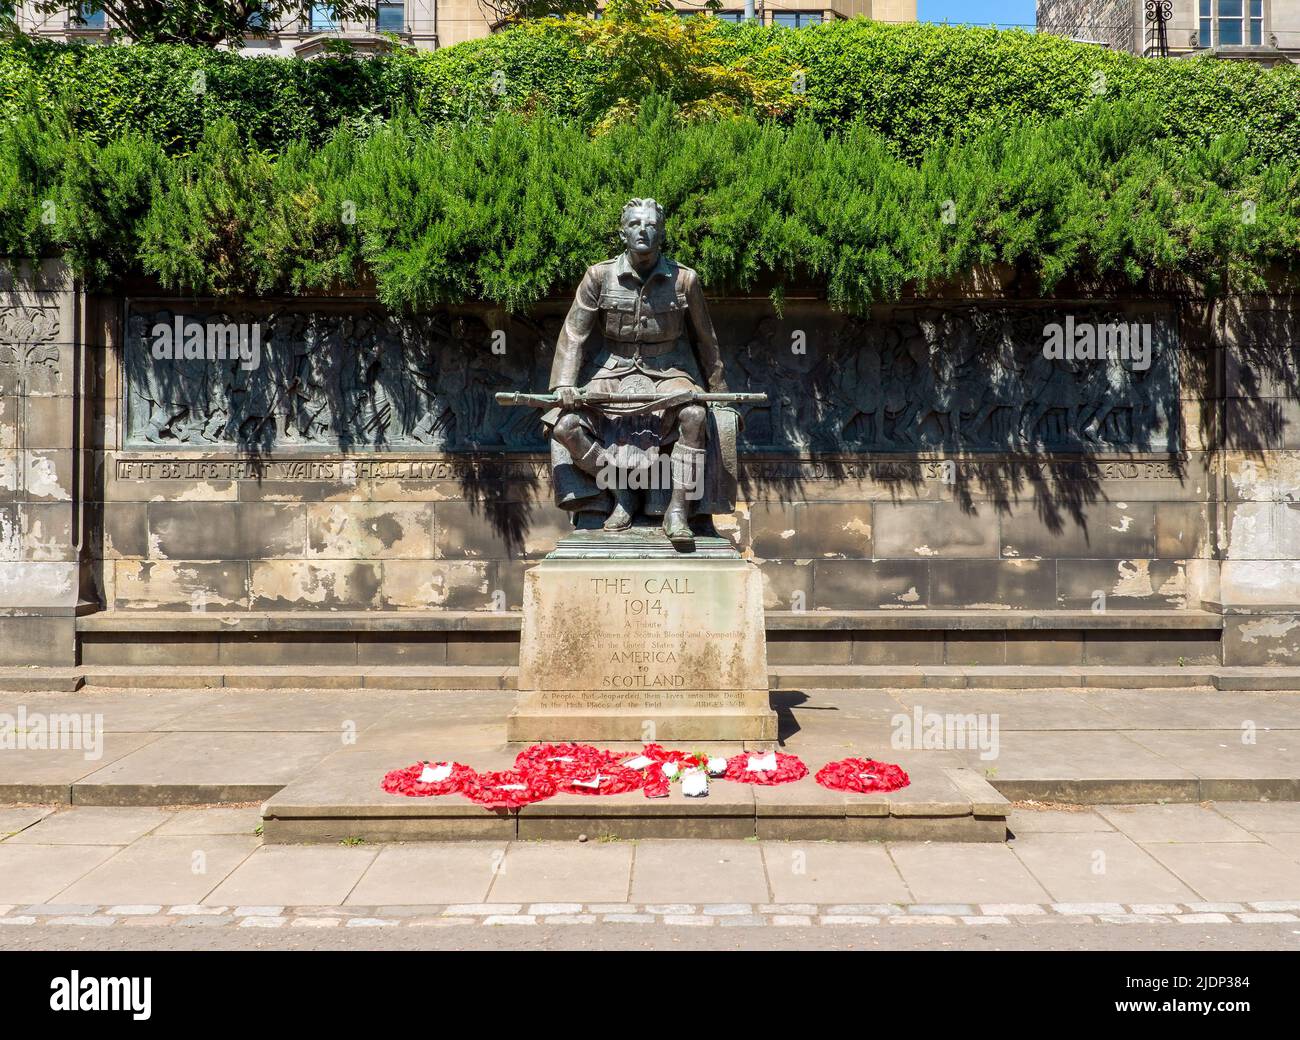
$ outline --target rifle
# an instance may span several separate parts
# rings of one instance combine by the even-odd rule
[[[769,397],[764,393],[715,393],[685,390],[663,395],[652,393],[618,393],[577,390],[577,402],[579,406],[604,404],[649,405],[636,411],[652,411],[662,407],[669,407],[690,403],[713,404],[766,404]],[[494,397],[497,403],[504,406],[518,406],[548,409],[560,403],[558,396],[554,393],[497,392]]]

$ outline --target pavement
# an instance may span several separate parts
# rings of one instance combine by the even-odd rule
[[[1235,943],[1242,928],[1263,928],[1287,948],[1300,948],[1300,803],[1247,803],[1013,809],[1010,838],[1005,844],[652,840],[607,842],[450,842],[401,844],[263,845],[259,836],[259,808],[11,807],[0,813],[0,947],[25,944],[24,934],[68,929],[126,934],[141,929],[170,932],[344,930],[362,932],[573,928],[623,932],[634,925],[647,941],[665,930],[793,929],[842,928],[866,932],[923,929],[1003,935],[998,943],[1033,943],[1035,934],[1061,936],[1061,929],[1170,926],[1186,928],[1188,940]]]
[[[1300,693],[1225,692],[1177,688],[1156,690],[1060,689],[992,690],[789,690],[773,692],[784,749],[799,754],[813,771],[826,762],[855,754],[900,761],[916,754],[935,767],[961,767],[977,772],[1009,799],[1093,803],[1273,799],[1300,799]],[[103,738],[98,748],[0,748],[0,804],[23,802],[106,805],[253,801],[267,799],[291,784],[334,774],[368,754],[371,768],[388,770],[424,758],[453,757],[477,768],[503,768],[515,753],[504,744],[504,720],[515,698],[507,691],[275,690],[127,690],[86,688],[75,693],[0,693],[0,712],[43,721],[60,714],[84,716]],[[928,746],[932,721],[957,727],[957,739]]]
[[[1293,801],[1300,757],[1300,695],[1179,690],[1143,691],[812,691],[775,693],[784,743],[813,767],[848,754],[952,764],[975,770],[1013,797],[1005,842],[638,839],[445,841],[272,844],[262,840],[262,799],[362,759],[391,768],[422,758],[453,757],[484,769],[513,757],[499,724],[513,696],[496,692],[238,691],[221,689],[27,694],[0,698],[0,711],[26,720],[8,733],[28,739],[59,713],[95,716],[88,747],[0,747],[0,948],[178,948],[673,947],[704,929],[721,948],[806,947],[1135,948],[1296,948],[1300,943],[1300,801]],[[924,731],[916,713],[981,721],[986,739],[963,746],[906,746]],[[168,805],[214,794],[220,804]],[[1065,791],[1074,801],[1024,797]]]

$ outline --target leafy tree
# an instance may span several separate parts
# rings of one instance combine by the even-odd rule
[[[758,48],[746,53],[739,51],[721,19],[701,15],[682,19],[665,0],[609,0],[599,21],[571,15],[562,21],[574,34],[584,59],[599,70],[582,85],[588,110],[603,114],[596,125],[602,131],[632,116],[648,95],[671,94],[685,120],[739,113],[749,108],[764,116],[781,116],[799,107],[802,97],[797,91],[799,68],[782,63],[772,67],[773,48]]]
[[[224,44],[238,46],[245,39],[263,37],[286,21],[307,15],[313,5],[305,0],[89,0],[85,3],[62,0],[28,0],[28,8],[42,15],[67,14],[74,25],[86,25],[86,16],[101,13],[107,14],[111,35],[146,43],[180,43],[212,47]],[[370,0],[334,0],[327,4],[337,18],[363,20],[373,17],[376,5]],[[4,0],[0,5],[0,24],[12,30],[16,27],[14,0]]]

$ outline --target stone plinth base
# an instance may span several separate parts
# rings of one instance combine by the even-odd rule
[[[583,531],[580,557],[563,540],[557,551],[525,575],[517,707],[506,722],[509,741],[597,741],[776,740],[776,718],[769,706],[761,577],[756,567],[741,558],[720,539],[710,539],[699,555],[675,553],[658,532],[636,532],[608,538],[608,552],[601,554],[600,537]]]

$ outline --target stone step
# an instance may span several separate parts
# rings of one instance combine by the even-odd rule
[[[409,798],[382,793],[366,761],[336,756],[333,769],[284,788],[262,806],[263,838],[267,843],[364,841],[573,840],[585,835],[592,840],[652,838],[826,840],[1004,841],[1010,803],[974,770],[933,765],[911,770],[912,785],[891,794],[858,795],[827,791],[810,777],[776,788],[716,782],[705,799],[687,799],[676,789],[665,799],[646,799],[640,792],[599,798],[563,795],[513,811],[490,811],[458,797]]]
[[[519,632],[523,619],[520,611],[288,611],[232,612],[101,611],[77,619],[77,632],[93,634],[144,635],[159,633],[274,633],[364,632],[368,633]],[[771,631],[999,631],[1115,630],[1150,631],[1223,630],[1224,614],[1202,610],[1114,610],[1103,613],[1086,610],[950,610],[926,609],[765,611],[765,628]]]
[[[1122,666],[770,665],[769,686],[773,689],[1053,689],[1096,688],[1131,689],[1208,687],[1224,691],[1300,691],[1300,668],[1202,665],[1190,666]],[[23,668],[0,670],[0,692],[72,692],[83,686],[150,689],[211,688],[283,689],[298,688],[441,690],[515,690],[517,668],[503,665],[412,666],[123,666],[89,665],[78,668]]]

